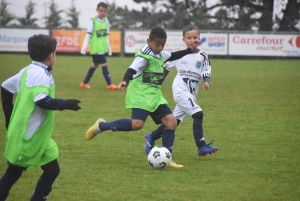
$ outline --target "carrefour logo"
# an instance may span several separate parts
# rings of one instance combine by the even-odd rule
[[[300,48],[300,36],[295,36],[297,37],[293,37],[288,41],[291,46],[298,48]]]
[[[207,43],[207,46],[210,47],[225,47],[225,41],[226,41],[225,37],[219,37],[215,36],[217,37],[207,37],[201,38],[200,44],[197,46],[201,46],[203,44]]]
[[[0,33],[0,42],[5,43],[15,43],[13,44],[20,43],[27,43],[28,39],[27,37],[19,37],[13,36],[1,35]]]

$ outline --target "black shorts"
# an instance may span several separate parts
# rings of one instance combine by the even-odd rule
[[[138,108],[133,108],[132,110],[132,114],[131,118],[133,119],[137,119],[141,120],[145,122],[148,116],[150,115],[153,120],[156,124],[160,124],[162,123],[161,120],[162,118],[170,114],[172,114],[172,112],[168,106],[169,105],[164,104],[162,105],[160,105],[154,112],[150,112],[146,110]]]
[[[98,65],[99,64],[103,64],[107,62],[105,55],[106,54],[99,54],[95,55],[92,55],[93,61],[94,64]]]

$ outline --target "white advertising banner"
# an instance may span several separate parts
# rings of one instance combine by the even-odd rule
[[[0,28],[0,51],[5,52],[27,52],[28,50],[27,48],[28,38],[32,36],[32,35],[39,34],[49,35],[49,30],[45,29],[15,29],[7,28],[9,29]]]
[[[279,56],[296,57],[300,57],[300,35],[286,35],[252,34],[229,34],[229,55],[236,55],[259,56]]]
[[[227,34],[200,33],[201,42],[198,47],[210,55],[227,55]],[[141,49],[144,44],[146,44],[150,31],[125,31],[124,43],[124,47],[125,53],[135,53]],[[182,40],[182,31],[167,31],[167,41],[164,50],[171,52],[186,48],[185,44]]]

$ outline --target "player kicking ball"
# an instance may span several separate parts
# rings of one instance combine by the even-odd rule
[[[202,122],[203,124],[203,113],[201,108],[196,99],[198,93],[200,82],[204,80],[203,88],[208,90],[210,86],[211,69],[210,62],[206,53],[199,49],[197,47],[200,41],[200,31],[195,25],[189,25],[183,29],[183,41],[186,45],[187,48],[191,48],[193,52],[177,60],[168,62],[165,65],[165,75],[176,67],[177,73],[172,85],[173,97],[176,103],[173,113],[177,121],[177,125],[185,119],[189,114],[193,119],[193,133],[195,142],[198,149],[198,156],[201,157],[217,152],[218,148],[209,146],[213,143],[211,142],[206,144],[204,136]],[[166,125],[162,124],[151,133],[145,135],[145,150],[147,154],[150,152],[154,145],[156,140],[162,137]]]

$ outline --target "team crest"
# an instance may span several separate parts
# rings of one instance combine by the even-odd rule
[[[196,63],[196,68],[199,69],[201,68],[202,64],[202,62],[198,61]]]

